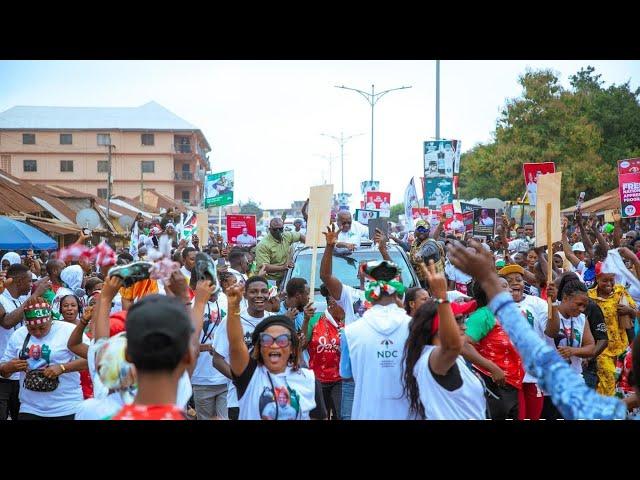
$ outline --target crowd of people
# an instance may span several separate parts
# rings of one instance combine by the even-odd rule
[[[640,233],[617,215],[611,225],[580,213],[562,220],[562,241],[548,247],[536,247],[534,224],[520,225],[503,215],[495,236],[480,241],[470,234],[458,235],[420,219],[412,232],[376,232],[371,249],[378,258],[357,266],[360,289],[334,276],[334,260],[363,247],[368,231],[345,210],[327,221],[326,244],[319,265],[320,284],[311,293],[308,279],[287,275],[294,266],[292,252],[306,242],[302,221],[286,232],[281,217],[270,220],[269,231],[257,244],[229,245],[213,234],[203,246],[195,233],[183,238],[171,214],[149,221],[136,218],[138,237],[129,248],[115,251],[104,242],[90,248],[83,234],[74,245],[51,252],[7,252],[2,258],[0,281],[0,420],[211,419],[247,420],[574,419],[620,419],[633,417],[640,407],[636,390],[640,359],[638,328],[640,292]],[[404,250],[420,284],[407,285],[389,253],[391,247]],[[324,311],[316,308],[316,290],[326,303]]]

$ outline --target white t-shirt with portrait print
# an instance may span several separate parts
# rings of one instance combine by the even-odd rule
[[[35,392],[24,388],[24,382],[27,372],[19,372],[20,386],[19,396],[20,404],[20,412],[45,417],[55,417],[75,414],[77,408],[83,399],[79,372],[67,372],[59,376],[59,386],[51,392]],[[38,345],[43,349],[47,347],[50,352],[47,365],[58,365],[68,363],[78,358],[67,348],[68,340],[76,326],[74,324],[62,321],[52,321],[51,328],[47,334],[41,338],[31,336],[25,349],[29,350],[32,345]],[[19,357],[28,333],[27,327],[23,326],[13,333],[1,358],[0,363]],[[89,339],[83,334],[83,343],[89,344]]]
[[[256,326],[263,320],[274,314],[265,310],[264,316],[260,318],[251,316],[246,309],[241,309],[240,314],[240,320],[243,331],[244,341],[250,351],[253,345],[251,337]],[[218,333],[213,340],[213,347],[216,353],[222,356],[227,364],[230,364],[229,343],[227,332],[227,323],[228,317],[226,317],[217,328]],[[227,408],[238,408],[237,392],[232,380],[226,378],[228,386],[227,399]]]
[[[552,346],[554,347],[553,340],[546,336],[544,332],[546,328],[548,319],[548,306],[547,302],[538,297],[530,295],[524,295],[524,298],[517,305],[520,309],[524,317],[540,338]],[[525,370],[525,375],[522,383],[537,383],[537,378]]]
[[[13,298],[6,288],[0,296],[0,304],[8,315],[23,304],[25,297]],[[21,327],[23,326],[23,321],[19,321],[14,327],[7,329],[0,326],[0,355],[4,352],[10,338],[13,333]],[[8,377],[11,380],[19,380],[19,373],[17,372]]]
[[[258,365],[255,360],[250,359],[245,375],[235,380],[236,388],[244,390],[238,402],[239,406],[239,420],[309,420],[311,411],[316,408],[316,381],[314,371],[303,368],[294,371],[291,367],[287,366],[284,372],[277,374],[270,373],[264,365]],[[239,387],[244,382],[245,388]]]
[[[575,348],[579,348],[583,345],[585,327],[586,325],[586,316],[582,313],[575,317],[565,318],[558,310],[558,314],[560,322],[557,347],[554,340],[547,337],[552,343],[555,348],[561,347],[571,346]],[[582,358],[575,356],[570,356],[570,367],[582,378]],[[568,340],[570,338],[573,340],[570,346]]]
[[[201,345],[213,345],[213,341],[227,315],[227,305],[226,296],[222,293],[220,293],[216,302],[208,302],[204,309],[205,323],[210,318],[210,324],[204,325],[199,340]],[[191,376],[191,385],[225,385],[229,382],[227,378],[213,366],[213,356],[209,351],[204,351],[199,353],[196,365]],[[215,324],[218,317],[219,321]],[[224,299],[220,298],[224,295]],[[205,325],[207,328],[205,332]]]

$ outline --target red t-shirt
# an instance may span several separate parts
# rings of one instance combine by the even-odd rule
[[[310,357],[309,366],[313,370],[316,377],[321,383],[331,383],[340,381],[341,377],[339,372],[340,356],[340,342],[339,329],[330,322],[323,313],[314,325],[310,322],[309,328],[312,329],[311,338],[307,348]]]
[[[187,418],[183,410],[174,405],[134,405],[125,405],[118,413],[111,417],[112,420],[186,420]]]

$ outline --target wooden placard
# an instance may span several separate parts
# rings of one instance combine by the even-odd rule
[[[333,197],[333,185],[311,186],[309,198],[306,240],[305,244],[312,247],[312,259],[309,283],[311,297],[312,299],[315,291],[315,285],[317,254],[317,247],[322,247],[326,246],[326,238],[322,233],[330,223],[332,201]]]
[[[550,243],[561,242],[561,225],[560,202],[562,172],[555,173],[542,175],[538,177],[537,188],[537,195],[535,219],[535,247],[546,246],[548,241],[547,229],[547,204],[551,204],[550,229]]]

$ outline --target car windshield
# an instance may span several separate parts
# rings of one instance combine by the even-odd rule
[[[357,270],[360,262],[373,261],[381,260],[381,256],[378,250],[352,252],[349,256],[333,256],[332,275],[337,278],[344,284],[356,288],[360,288],[360,281],[357,276]],[[310,250],[297,256],[291,277],[310,278],[311,272],[311,254]],[[399,251],[390,249],[389,253],[393,262],[397,264],[401,270],[402,283],[409,288],[415,286],[414,281],[409,271],[409,267]],[[320,279],[320,265],[324,251],[319,250],[317,255],[315,287],[317,291],[322,283]]]

